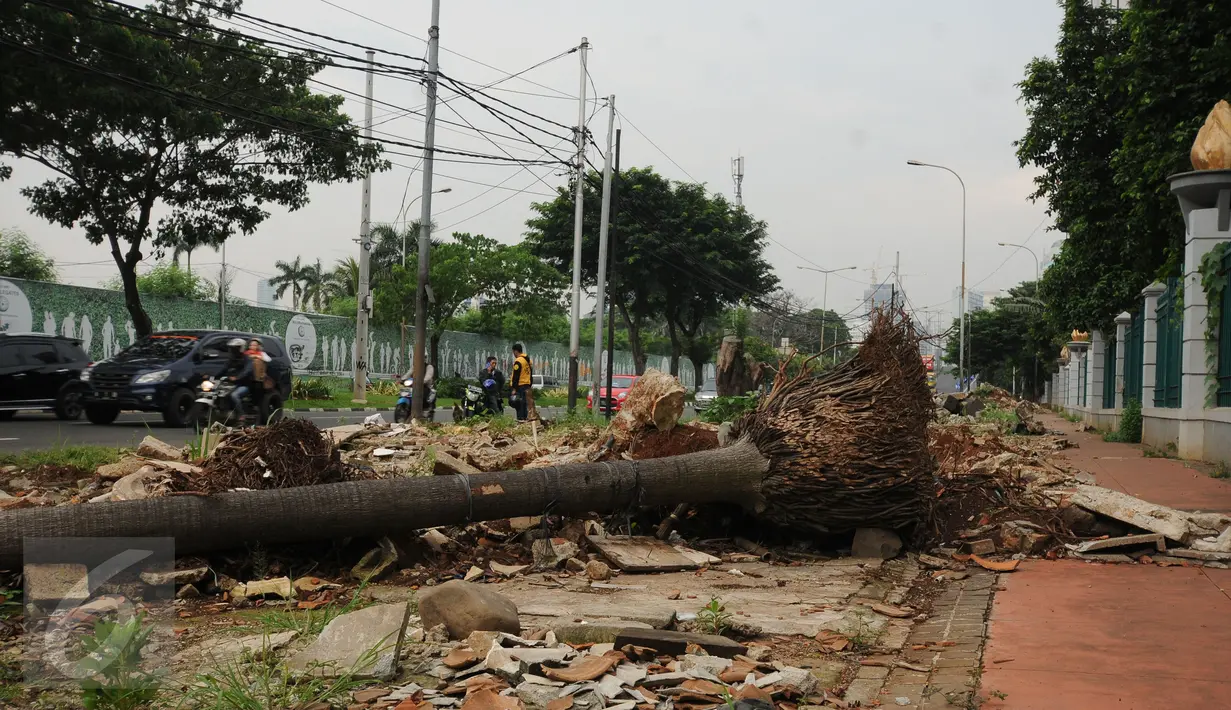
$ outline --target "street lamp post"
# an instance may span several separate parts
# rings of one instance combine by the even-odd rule
[[[824,353],[824,338],[828,316],[827,303],[827,293],[828,275],[831,273],[856,269],[856,266],[838,268],[826,270],[824,269],[801,266],[797,266],[798,269],[805,270],[814,271],[825,275],[823,291],[822,317],[820,346],[819,351]],[[836,350],[833,358],[836,363]],[[822,364],[824,359],[822,355]]]
[[[401,264],[403,268],[405,267],[407,250],[406,239],[406,230],[402,229],[402,245]],[[403,212],[404,215],[417,200],[421,199],[422,195],[418,195],[413,198],[406,206]],[[433,191],[431,194],[442,194],[452,192],[452,187],[447,187],[442,189]]]
[[[928,167],[944,170],[954,175],[958,180],[962,189],[962,233],[961,256],[961,279],[959,305],[959,383],[962,390],[966,391],[965,370],[966,305],[966,189],[964,182],[958,173],[950,168],[944,166],[908,159],[907,164],[911,166]]]
[[[1040,271],[1040,263],[1037,254],[1032,250],[1024,245],[1012,243],[998,242],[998,246],[1015,248],[1019,250],[1024,250],[1031,254],[1034,259],[1036,267],[1035,292],[1035,297],[1038,301],[1039,288],[1039,284],[1041,276]],[[1037,351],[1034,354],[1034,385],[1037,389],[1038,383],[1038,360]]]

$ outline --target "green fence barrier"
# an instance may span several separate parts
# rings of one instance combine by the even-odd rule
[[[0,332],[40,332],[77,338],[95,361],[105,360],[134,342],[136,335],[120,291],[11,279],[0,279]],[[298,375],[351,375],[354,367],[355,322],[350,318],[298,312],[271,308],[227,304],[224,329],[283,337]],[[477,334],[448,331],[440,338],[437,377],[458,375],[468,378],[476,376],[489,354],[497,356],[506,370],[511,364],[511,341]],[[145,296],[141,300],[157,331],[180,329],[221,329],[218,303]],[[406,327],[405,338],[398,327],[375,327],[372,331],[366,360],[373,378],[395,376],[408,370],[408,354],[413,345],[414,328]],[[568,379],[568,347],[555,343],[525,342],[526,352],[531,357],[536,373],[564,380]],[[635,372],[631,352],[615,351],[615,373]],[[583,348],[580,360],[581,381],[584,386],[592,376],[591,348]],[[687,359],[680,360],[680,381],[687,387],[695,387],[693,366]],[[650,355],[647,366],[669,372],[670,358]],[[704,375],[713,377],[713,365],[705,365]]]
[[[1182,325],[1183,315],[1178,297],[1179,278],[1173,277],[1167,279],[1167,290],[1159,297],[1156,314],[1157,332],[1157,356],[1156,379],[1153,397],[1155,407],[1168,408],[1179,408],[1181,404],[1182,342]]]
[[[1116,364],[1117,356],[1117,343],[1113,338],[1106,342],[1104,353],[1103,372],[1102,408],[1111,409],[1115,407],[1116,380],[1117,374]]]

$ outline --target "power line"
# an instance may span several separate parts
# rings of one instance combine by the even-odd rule
[[[631,127],[674,165],[678,169],[686,175],[695,183],[701,183],[695,178],[643,132],[621,111],[617,108],[617,112],[624,120],[628,121]]]
[[[319,0],[325,4],[369,22],[424,43],[426,44],[426,40],[410,33],[377,20],[327,0]],[[509,73],[494,66],[467,56],[441,45],[440,49],[477,64],[504,74]],[[570,96],[566,93],[554,88],[522,77],[517,77],[522,81],[559,94],[564,97],[576,100],[576,96]]]

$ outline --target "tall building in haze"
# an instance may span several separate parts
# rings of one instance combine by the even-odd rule
[[[257,283],[257,305],[261,307],[272,308],[276,306],[275,288],[273,287],[268,279],[260,279]]]

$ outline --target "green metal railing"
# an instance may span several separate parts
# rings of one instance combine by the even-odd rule
[[[1173,277],[1168,279],[1166,291],[1159,297],[1156,314],[1157,334],[1156,353],[1156,378],[1153,396],[1154,406],[1162,408],[1177,408],[1181,407],[1182,341],[1182,321],[1183,315],[1178,297],[1179,278]]]
[[[1108,340],[1105,346],[1103,368],[1103,396],[1102,407],[1106,409],[1115,408],[1115,396],[1117,346],[1116,340]]]
[[[1124,361],[1124,401],[1135,400],[1141,403],[1143,395],[1143,387],[1142,372],[1144,356],[1144,320],[1140,311],[1133,314],[1130,322],[1126,329]]]
[[[1081,365],[1078,371],[1078,405],[1083,407],[1087,405],[1087,386],[1088,360],[1083,358]]]
[[[1231,287],[1225,287],[1222,294],[1221,315],[1219,326],[1219,351],[1217,376],[1218,380],[1217,407],[1231,407]],[[1231,278],[1231,249],[1224,254],[1222,265],[1222,272],[1226,278]]]

